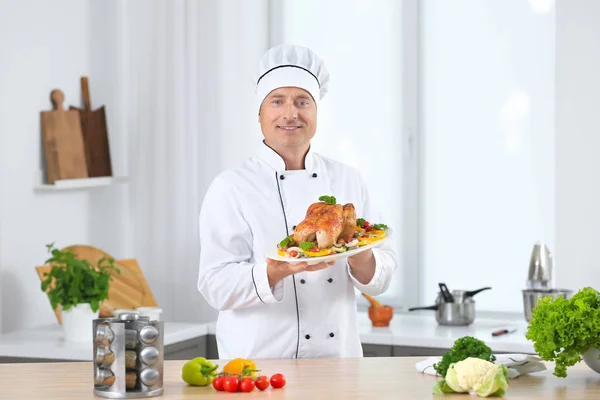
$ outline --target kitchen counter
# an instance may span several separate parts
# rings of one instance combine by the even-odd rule
[[[439,397],[432,394],[432,388],[438,378],[420,373],[415,369],[415,364],[421,358],[399,357],[385,358],[339,359],[312,359],[260,360],[258,366],[266,376],[280,372],[287,378],[287,385],[281,389],[268,388],[265,392],[256,391],[248,396],[273,399],[330,399],[333,393],[339,398],[366,399],[388,399],[409,398],[413,399],[478,398],[460,394]],[[74,399],[100,399],[93,394],[93,367],[91,362],[69,362],[52,364],[0,364],[0,398],[59,400]],[[552,375],[553,364],[547,363],[548,371],[522,376],[510,381],[510,385],[504,398],[533,400],[566,399],[572,400],[600,398],[600,375],[581,363],[569,369],[567,378],[558,378]],[[156,399],[173,399],[220,398],[237,395],[217,392],[211,387],[192,387],[185,384],[180,375],[184,361],[164,361],[164,394]],[[228,360],[216,360],[221,367]]]
[[[359,312],[359,330],[361,342],[365,345],[374,345],[396,347],[410,347],[434,349],[449,349],[457,338],[467,335],[478,338],[486,342],[494,352],[535,354],[532,343],[525,338],[527,323],[522,317],[508,318],[489,318],[478,317],[472,325],[467,327],[450,327],[438,325],[433,312],[395,313],[389,327],[380,328],[372,326],[366,312]],[[0,357],[9,357],[55,359],[79,361],[90,361],[93,355],[88,344],[69,343],[64,341],[61,327],[56,324],[48,326],[14,332],[0,336]],[[215,322],[202,324],[165,322],[164,330],[165,332],[164,345],[168,346],[208,335],[215,335]],[[496,337],[491,336],[492,332],[503,328],[516,329],[516,332]],[[417,355],[430,355],[417,351]]]
[[[366,312],[359,313],[360,338],[362,343],[397,346],[409,346],[413,347],[446,349],[451,347],[455,340],[463,336],[473,336],[485,342],[494,352],[535,354],[533,343],[525,338],[525,333],[528,325],[524,318],[520,315],[510,318],[484,317],[477,317],[473,324],[469,326],[441,326],[436,322],[434,312],[420,312],[398,313],[394,314],[389,327],[372,327],[371,323]],[[492,336],[492,332],[502,329],[515,330],[515,332],[495,337]]]

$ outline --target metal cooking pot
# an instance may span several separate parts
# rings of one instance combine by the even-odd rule
[[[475,320],[475,302],[470,299],[460,303],[452,303],[442,302],[432,306],[424,307],[417,307],[411,308],[407,311],[424,310],[436,310],[436,320],[440,325],[455,326],[462,326],[469,325]]]
[[[475,320],[475,302],[472,297],[483,290],[492,289],[489,287],[484,288],[472,291],[452,290],[452,296],[448,297],[448,293],[442,293],[445,289],[438,293],[435,305],[426,307],[419,307],[409,308],[408,311],[425,310],[432,310],[436,311],[435,317],[437,322],[441,325],[450,326],[463,326],[470,325]]]

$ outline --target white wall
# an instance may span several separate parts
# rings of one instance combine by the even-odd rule
[[[554,72],[555,48],[554,11],[539,13],[539,1],[505,0],[500,2],[472,0],[454,2],[427,0],[422,2],[422,128],[424,150],[423,171],[423,257],[421,277],[421,301],[423,305],[433,304],[438,291],[438,282],[445,282],[449,288],[471,290],[487,286],[493,289],[477,296],[478,310],[522,312],[522,291],[525,287],[531,249],[537,240],[545,241],[554,251],[554,193]],[[577,176],[569,173],[570,180]]]
[[[55,318],[45,294],[41,292],[39,279],[34,268],[46,259],[45,244],[55,241],[58,246],[81,243],[91,244],[113,253],[119,253],[123,240],[120,208],[116,189],[51,193],[33,191],[34,178],[43,165],[39,111],[51,109],[49,95],[52,89],[61,88],[65,94],[66,105],[81,105],[80,76],[88,75],[91,81],[92,101],[96,106],[118,96],[112,89],[112,73],[117,69],[114,43],[118,34],[113,27],[112,9],[117,2],[96,2],[77,0],[38,1],[32,0],[17,1],[0,0],[0,237],[0,297],[2,305],[0,324],[3,332],[55,322]],[[118,110],[109,110],[109,122],[112,128],[111,139],[118,136]],[[122,172],[118,159],[123,150],[115,138],[114,145],[117,173]]]
[[[575,2],[567,0],[558,0],[556,6],[556,193],[556,248],[557,280],[565,287],[576,290],[588,285],[600,291],[600,268],[598,264],[598,245],[600,238],[600,141],[600,39],[600,2],[593,0],[582,0]]]

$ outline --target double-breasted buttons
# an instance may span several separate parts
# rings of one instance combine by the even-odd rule
[[[328,281],[327,282],[331,283],[334,281],[332,280],[334,279],[330,278],[326,280]]]
[[[285,177],[283,174],[278,177],[282,180],[286,179],[285,178]]]
[[[301,284],[305,284],[306,280],[305,282],[305,279],[301,279],[300,282]]]
[[[314,178],[318,177],[317,176],[317,173],[313,173],[312,176]]]
[[[330,338],[331,337],[334,337],[335,336],[333,332],[329,333]]]
[[[310,339],[310,335],[308,334],[306,334],[305,337],[305,339],[308,339],[306,340]]]
[[[295,224],[292,228],[292,230],[295,230],[296,229],[296,225]]]

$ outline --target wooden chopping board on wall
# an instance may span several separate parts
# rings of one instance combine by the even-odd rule
[[[57,180],[87,178],[88,176],[83,140],[79,115],[77,111],[71,111],[63,109],[64,96],[63,92],[57,89],[52,91],[50,96],[54,109],[50,111],[44,111],[40,113],[43,144],[48,183],[53,184]]]
[[[81,121],[81,127],[85,151],[85,156],[89,177],[97,177],[112,176],[112,168],[108,135],[107,124],[104,105],[96,110],[92,110],[88,78],[85,76],[81,78],[81,88],[84,105],[84,109],[79,109],[71,105],[70,109],[79,113],[79,117]]]
[[[115,309],[133,309],[144,306],[151,307],[156,307],[157,303],[149,287],[137,262],[135,259],[125,259],[121,260],[115,260],[114,265],[121,273],[111,272],[112,279],[109,284],[108,298],[100,305],[100,318],[112,317]],[[70,248],[77,258],[89,260],[90,264],[97,267],[99,261],[103,258],[110,258],[115,259],[111,255],[95,247],[86,245],[74,245],[62,249],[63,251]],[[47,265],[35,267],[41,281],[45,278],[44,274],[50,272],[52,266]],[[62,323],[60,306],[56,306],[55,313],[59,324]]]

